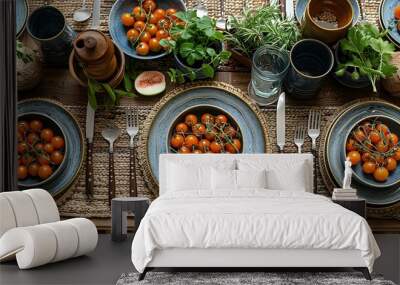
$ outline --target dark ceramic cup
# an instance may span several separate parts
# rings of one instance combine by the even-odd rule
[[[291,65],[287,76],[285,80],[285,84],[286,90],[289,94],[298,99],[305,99],[305,100],[313,98],[319,91],[324,80],[331,71],[334,64],[334,57],[332,52],[328,46],[322,42],[314,39],[305,39],[296,43],[293,47],[290,53],[290,63]]]
[[[43,6],[32,12],[28,19],[27,29],[30,36],[40,45],[44,62],[48,64],[57,65],[67,65],[69,56],[72,50],[72,43],[77,34],[67,25],[64,15],[57,9],[51,6]]]

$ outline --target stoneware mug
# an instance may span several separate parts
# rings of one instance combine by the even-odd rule
[[[345,36],[352,24],[354,12],[351,3],[347,0],[310,0],[306,8],[303,26],[303,33],[305,37],[318,39],[326,43],[331,44],[336,42]],[[336,24],[331,24],[333,22]]]
[[[330,48],[321,41],[313,39],[304,39],[297,42],[292,48],[290,54],[290,68],[287,76],[285,80],[285,86],[288,93],[294,97],[301,99],[311,99],[317,94],[324,80],[331,71],[334,64],[334,57]]]
[[[69,56],[72,50],[72,41],[77,36],[70,26],[67,25],[64,15],[55,7],[46,5],[38,8],[29,16],[27,26],[28,33],[39,45],[41,49],[44,63],[56,65],[67,65]]]

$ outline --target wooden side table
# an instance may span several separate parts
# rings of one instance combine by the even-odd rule
[[[150,200],[148,198],[140,197],[122,197],[112,199],[111,203],[112,217],[112,231],[111,237],[113,241],[124,241],[127,237],[127,220],[128,210],[132,211],[135,217],[135,225],[137,229],[148,208],[150,204]]]
[[[338,204],[345,208],[358,214],[364,218],[366,218],[366,201],[367,200],[358,198],[359,199],[343,200],[332,199],[333,202]]]

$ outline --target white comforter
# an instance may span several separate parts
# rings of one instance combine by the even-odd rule
[[[356,214],[341,207],[322,196],[303,192],[248,189],[248,191],[238,191],[215,194],[199,193],[195,191],[175,192],[161,196],[153,202],[141,223],[134,238],[132,246],[132,262],[140,273],[152,259],[154,249],[177,248],[272,248],[277,249],[284,248],[297,249],[359,249],[367,266],[371,272],[374,261],[380,254],[379,248],[365,219]]]

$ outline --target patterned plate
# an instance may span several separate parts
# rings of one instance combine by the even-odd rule
[[[388,39],[394,43],[397,47],[400,47],[400,34],[397,30],[396,23],[394,17],[394,8],[398,5],[400,4],[398,0],[383,0],[380,5],[379,8],[379,22],[381,25],[383,29],[387,29],[389,32],[387,35]]]
[[[76,178],[82,166],[84,155],[84,140],[82,132],[75,118],[59,104],[51,100],[39,99],[34,99],[30,100],[24,100],[18,103],[18,114],[20,115],[28,113],[38,113],[52,118],[60,127],[64,133],[65,143],[68,150],[65,159],[65,168],[60,172],[50,181],[40,186],[51,193],[53,197],[61,194],[69,188]]]
[[[310,0],[297,0],[296,3],[295,12],[296,20],[300,23],[302,22],[306,8]],[[350,0],[350,4],[352,5],[354,14],[353,19],[353,25],[355,25],[358,21],[360,17],[360,8],[359,4],[357,0]]]
[[[363,119],[372,115],[390,117],[396,120],[400,120],[400,109],[396,106],[389,103],[375,101],[375,102],[368,101],[353,105],[345,110],[332,124],[328,132],[324,150],[326,155],[327,165],[334,182],[341,187],[343,178],[344,164],[343,158],[344,152],[343,146],[349,129],[353,127],[355,123]],[[395,203],[400,201],[400,186],[398,182],[395,186],[382,189],[378,189],[353,180],[352,186],[358,190],[359,196],[365,198],[370,205],[383,206]]]
[[[140,138],[142,147],[146,148],[147,155],[144,167],[146,172],[147,169],[153,181],[149,182],[154,186],[158,186],[158,172],[159,154],[168,152],[167,148],[168,144],[168,133],[171,126],[178,116],[183,112],[195,106],[208,106],[224,110],[234,118],[238,125],[241,131],[243,140],[243,153],[262,153],[269,151],[267,142],[266,121],[260,110],[239,90],[226,84],[207,82],[205,86],[199,85],[194,85],[186,89],[178,89],[173,91],[158,104],[154,108],[144,125],[149,127],[144,130]]]
[[[17,0],[16,3],[16,38],[20,38],[19,37],[22,33],[24,30],[28,16],[28,5],[27,0]]]

